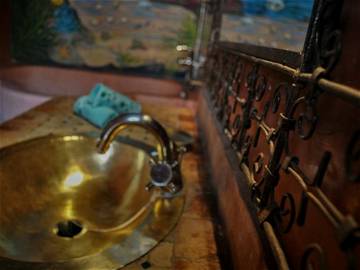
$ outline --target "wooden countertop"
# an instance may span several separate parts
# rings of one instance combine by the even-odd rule
[[[188,269],[216,270],[221,269],[216,242],[215,232],[216,228],[211,209],[207,206],[214,201],[213,192],[206,186],[208,181],[203,165],[203,160],[199,145],[195,145],[195,151],[185,155],[182,165],[182,172],[187,187],[186,204],[184,212],[174,231],[162,242],[146,255],[122,269],[147,269],[154,270],[177,269],[181,270]],[[75,98],[61,97],[52,100],[29,111],[16,118],[5,123],[0,126],[0,148],[12,144],[32,138],[46,135],[51,133],[56,134],[66,134],[93,130],[97,130],[87,122],[72,113],[72,106]],[[165,126],[187,131],[197,138],[197,127],[195,121],[195,103],[190,101],[183,101],[174,99],[138,96],[135,98],[141,102],[144,112],[152,116]]]

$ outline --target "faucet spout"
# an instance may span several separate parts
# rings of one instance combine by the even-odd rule
[[[135,113],[130,113],[128,114],[123,114],[114,119],[105,127],[100,136],[100,138],[97,144],[97,151],[104,154],[108,149],[112,141],[124,130],[130,126],[137,126],[145,129],[153,135],[156,139],[158,141],[157,150],[158,157],[156,161],[151,164],[150,181],[146,188],[149,190],[153,187],[159,187],[167,192],[167,194],[174,194],[178,192],[183,188],[180,172],[179,159],[179,149],[173,141],[169,137],[166,131],[158,122],[147,115]]]
[[[123,114],[116,118],[111,121],[104,129],[100,136],[100,140],[98,141],[97,148],[100,153],[106,152],[110,144],[121,131],[131,126],[138,126],[143,128],[147,130],[152,134],[153,134],[161,146],[158,150],[159,159],[164,160],[171,162],[173,161],[171,140],[169,138],[164,128],[156,121],[150,117],[151,116],[135,113],[130,113],[128,114]]]

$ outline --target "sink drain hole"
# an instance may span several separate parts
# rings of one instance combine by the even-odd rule
[[[72,238],[79,234],[80,234],[83,229],[83,227],[81,223],[79,221],[75,220],[65,220],[67,221],[62,221],[56,224],[56,226],[55,231],[57,236],[62,237]]]

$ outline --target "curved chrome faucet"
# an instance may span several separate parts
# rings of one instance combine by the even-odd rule
[[[178,147],[169,137],[165,129],[155,120],[150,117],[151,116],[135,113],[129,113],[127,114],[123,114],[109,122],[102,132],[98,141],[97,148],[100,153],[105,153],[108,149],[111,143],[119,134],[123,130],[130,126],[137,126],[145,129],[155,136],[160,145],[157,149],[158,157],[156,161],[152,160],[151,165],[151,170],[150,172],[151,180],[146,187],[147,191],[154,187],[158,187],[162,189],[165,195],[173,196],[182,190],[183,185],[180,172],[180,158],[183,153],[187,152],[188,148],[184,146]]]

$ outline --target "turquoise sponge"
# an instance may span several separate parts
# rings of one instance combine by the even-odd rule
[[[114,91],[108,87],[102,84],[96,84],[95,86],[87,96],[83,96],[77,99],[74,105],[73,109],[76,114],[98,127],[101,128],[105,127],[107,123],[116,117],[120,114],[125,113],[141,113],[141,105],[126,96]]]

